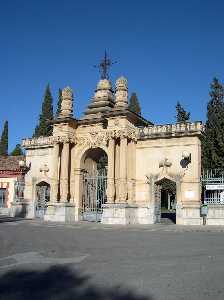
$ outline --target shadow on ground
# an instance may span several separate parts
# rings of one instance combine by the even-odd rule
[[[0,276],[0,299],[15,300],[41,300],[49,299],[56,300],[68,300],[72,299],[79,300],[88,300],[86,299],[97,300],[152,300],[152,297],[141,296],[129,290],[125,290],[115,286],[114,288],[99,288],[89,283],[89,278],[80,275],[76,272],[72,270],[72,271],[66,266],[54,266],[43,271],[23,270],[13,271],[9,271]]]
[[[0,216],[0,223],[12,222],[23,221],[28,219],[24,219],[23,217],[14,217],[4,216]]]

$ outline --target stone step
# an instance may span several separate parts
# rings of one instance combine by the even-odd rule
[[[161,218],[160,223],[163,224],[169,225],[170,224],[175,224],[171,219],[167,218]]]

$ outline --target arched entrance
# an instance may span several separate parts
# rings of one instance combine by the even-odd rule
[[[83,167],[82,165],[83,173],[83,177],[82,210],[83,220],[99,222],[101,219],[103,208],[103,204],[105,204],[107,200],[106,194],[107,182],[107,174],[108,158],[106,153],[103,149],[99,148],[94,148],[86,151],[83,158]]]
[[[156,199],[158,211],[158,219],[161,223],[165,223],[167,224],[172,223],[176,223],[176,185],[175,181],[172,180],[167,178],[163,178],[156,182]]]
[[[47,202],[51,201],[50,200],[50,186],[47,182],[43,181],[39,182],[41,183],[36,184],[36,199],[35,214],[37,218],[43,218],[46,210],[47,208]]]

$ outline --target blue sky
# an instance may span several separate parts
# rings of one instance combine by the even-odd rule
[[[99,62],[106,48],[112,59],[118,61],[111,69],[111,78],[113,82],[121,75],[127,76],[129,83],[129,92],[136,92],[141,104],[143,116],[156,123],[170,123],[175,121],[175,107],[177,100],[181,101],[185,108],[190,111],[192,120],[205,120],[208,97],[209,85],[215,75],[223,82],[224,78],[224,1],[220,0],[157,1],[145,0],[132,1],[124,0],[103,1],[99,0],[77,1],[37,0],[15,0],[11,1],[1,1],[0,18],[0,81],[1,92],[0,99],[1,108],[0,113],[0,132],[2,129],[4,120],[9,120],[9,140],[10,150],[25,137],[31,136],[38,120],[45,88],[49,82],[56,105],[58,87],[62,88],[69,85],[74,89],[75,98],[74,107],[76,117],[80,117],[92,96],[100,74],[93,66]]]

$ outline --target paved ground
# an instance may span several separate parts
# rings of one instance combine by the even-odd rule
[[[82,223],[71,225],[65,225],[54,223],[42,223],[38,221],[16,220],[0,218],[0,299],[33,299],[93,299],[145,300],[160,299],[224,299],[224,227],[186,227],[174,225],[125,226],[109,226],[92,223]]]

